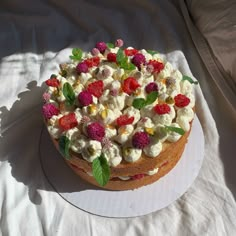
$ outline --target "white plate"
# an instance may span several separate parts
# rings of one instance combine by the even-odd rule
[[[161,209],[167,206],[184,194],[191,185],[197,176],[201,167],[204,155],[204,138],[201,126],[197,117],[196,116],[193,122],[192,131],[182,157],[175,167],[165,176],[158,181],[152,184],[135,190],[121,191],[114,191],[101,189],[87,183],[75,174],[72,171],[66,164],[61,156],[54,147],[45,128],[42,131],[40,142],[40,157],[43,170],[48,180],[53,187],[63,198],[76,207],[93,214],[109,217],[132,217],[144,215]]]

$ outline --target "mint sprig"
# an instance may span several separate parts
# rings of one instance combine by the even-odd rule
[[[101,154],[100,156],[93,160],[92,165],[92,173],[95,179],[98,183],[99,185],[104,186],[106,185],[109,180],[110,176],[110,168],[106,159],[104,156],[104,154]]]
[[[171,132],[175,132],[181,135],[184,135],[185,133],[185,132],[182,128],[170,126],[165,126],[165,128],[166,130]]]
[[[128,57],[126,56],[125,55],[122,49],[120,47],[119,49],[116,56],[116,60],[119,66],[125,70],[134,70],[136,68],[134,64],[133,64],[128,61]]]
[[[71,54],[70,59],[76,61],[80,61],[82,58],[82,53],[83,53],[81,49],[77,48],[74,48],[72,51],[72,56]]]
[[[114,44],[109,42],[110,43],[106,43],[107,47],[110,48],[114,48],[116,46]]]
[[[71,85],[67,82],[63,85],[63,94],[66,99],[66,103],[69,105],[73,105],[75,101],[75,94]]]
[[[67,159],[70,159],[69,149],[70,145],[70,140],[65,136],[61,136],[59,139],[59,150],[62,155]]]
[[[146,106],[151,104],[156,101],[156,100],[158,96],[158,92],[156,91],[152,91],[154,92],[149,93],[146,98],[147,99],[141,98],[137,98],[133,100],[132,106],[135,108],[140,110],[141,109]]]
[[[195,81],[191,78],[189,76],[183,75],[182,80],[186,80],[190,82],[192,84],[198,84],[198,81]]]
[[[157,51],[151,50],[146,50],[149,54],[153,55],[159,53]]]

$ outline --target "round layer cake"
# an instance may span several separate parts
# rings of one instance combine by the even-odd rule
[[[121,190],[134,189],[154,182],[169,172],[176,164],[181,157],[188,139],[194,114],[195,99],[193,93],[193,84],[197,83],[166,61],[162,55],[155,51],[147,50],[139,50],[132,47],[123,47],[123,40],[119,39],[114,43],[108,43],[100,42],[88,53],[77,48],[73,49],[70,62],[60,65],[60,71],[52,76],[45,82],[48,86],[47,90],[43,95],[44,102],[43,109],[43,114],[48,131],[56,147],[63,156],[65,161],[80,177],[94,185],[113,190]]]

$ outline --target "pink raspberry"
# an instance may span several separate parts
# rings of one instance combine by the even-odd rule
[[[48,104],[44,104],[42,108],[42,111],[43,115],[46,119],[50,119],[53,115],[58,115],[60,111],[59,110],[56,106],[50,103],[46,103]]]
[[[145,88],[146,93],[148,93],[148,94],[154,91],[158,91],[158,85],[154,82],[150,82],[152,83],[147,84]]]
[[[42,99],[46,102],[48,102],[50,99],[51,95],[50,94],[45,92],[42,97],[44,98]]]
[[[147,133],[145,132],[139,131],[141,132],[137,132],[133,135],[132,140],[132,144],[135,148],[139,149],[143,149],[145,147],[150,143],[150,139]]]
[[[78,100],[79,102],[82,106],[86,106],[90,105],[93,101],[93,97],[92,96],[90,92],[89,94],[89,92],[85,90],[85,91],[80,92],[78,96]]]
[[[115,46],[118,47],[122,47],[124,43],[122,39],[117,39],[115,43]]]
[[[140,71],[141,67],[141,64],[146,64],[146,59],[144,55],[140,53],[137,53],[137,55],[136,53],[132,59],[132,63],[136,66],[137,66]]]
[[[97,56],[100,52],[97,48],[93,48],[92,51],[91,51],[94,56]]]
[[[107,46],[105,42],[100,42],[96,43],[96,46],[95,47],[102,53],[104,53],[107,48]]]
[[[94,122],[90,124],[87,127],[87,133],[89,138],[93,140],[98,140],[96,141],[102,142],[103,139],[105,135],[105,130],[103,126],[99,123],[98,122]]]
[[[76,70],[78,73],[87,73],[88,71],[88,66],[85,62],[81,62],[77,65]]]

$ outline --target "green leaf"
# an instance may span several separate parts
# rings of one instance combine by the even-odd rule
[[[159,52],[152,50],[147,50],[148,53],[152,55],[157,54]]]
[[[198,82],[193,80],[193,79],[185,75],[183,75],[182,80],[186,80],[190,82],[192,84],[198,84]]]
[[[71,54],[70,59],[77,61],[80,61],[82,58],[82,53],[83,53],[81,49],[77,48],[74,48],[72,51],[72,56]]]
[[[133,100],[132,106],[137,109],[140,109],[146,106],[146,100],[142,98],[137,98]]]
[[[122,68],[125,70],[134,70],[136,68],[134,64],[123,61],[120,66]]]
[[[150,93],[147,95],[146,101],[146,105],[149,105],[156,101],[156,100],[158,96],[158,92],[156,91],[154,91]]]
[[[119,49],[116,56],[116,60],[119,65],[120,63],[121,65],[122,61],[126,60],[123,50],[120,48]]]
[[[165,126],[166,130],[168,131],[175,132],[181,135],[182,135],[186,132],[181,128],[170,126]]]
[[[70,140],[65,136],[61,136],[59,140],[59,150],[62,155],[67,159],[70,159],[69,148],[70,144]]]
[[[116,46],[112,43],[106,43],[107,47],[110,48],[114,48]]]
[[[104,156],[104,154],[101,154],[100,156],[93,160],[92,165],[92,172],[94,177],[100,186],[105,186],[109,180],[110,176],[110,168],[106,159]]]
[[[75,94],[71,85],[67,82],[63,85],[63,95],[65,96],[66,100],[66,101],[69,105],[73,105],[75,100]]]

